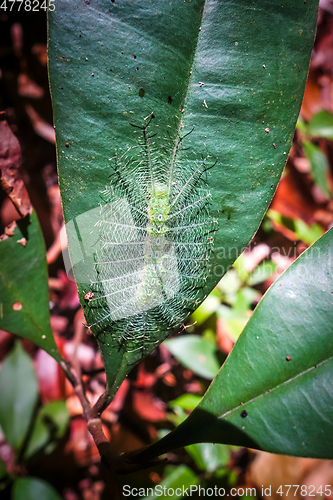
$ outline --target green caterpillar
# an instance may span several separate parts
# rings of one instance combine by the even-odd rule
[[[98,224],[100,246],[95,258],[96,274],[98,278],[92,281],[87,316],[92,318],[91,329],[101,342],[109,342],[111,336],[114,345],[123,345],[128,351],[137,352],[138,359],[174,330],[180,326],[197,304],[199,292],[205,285],[207,270],[217,224],[209,214],[211,196],[205,184],[205,177],[211,166],[207,157],[193,166],[178,162],[178,150],[169,162],[162,161],[151,144],[147,125],[141,129],[143,139],[139,156],[117,158],[110,186],[103,193],[107,203],[102,207],[100,220]]]
[[[167,222],[170,209],[168,202],[168,190],[166,185],[153,186],[151,191],[147,209],[147,216],[148,220],[147,229],[147,235],[143,253],[144,265],[144,276],[138,288],[137,297],[138,302],[144,307],[148,305],[152,307],[160,302],[160,299],[165,300],[171,295],[174,288],[169,279],[170,275],[165,267],[164,262],[168,255],[167,248],[167,241],[166,237],[168,230]]]

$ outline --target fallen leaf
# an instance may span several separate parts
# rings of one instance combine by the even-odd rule
[[[20,174],[21,162],[21,150],[19,142],[11,130],[7,122],[8,121],[0,121],[0,135],[1,139],[0,144],[0,173],[1,177],[0,182],[2,188],[10,199],[19,215],[21,218],[32,212],[32,207],[30,203],[29,197]]]

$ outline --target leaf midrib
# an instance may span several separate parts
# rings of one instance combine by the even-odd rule
[[[179,123],[177,131],[177,135],[175,141],[174,147],[172,153],[170,165],[169,177],[168,190],[170,196],[173,177],[173,171],[175,163],[176,156],[182,139],[180,133],[182,128],[183,122],[182,118],[183,114],[181,111],[181,118],[179,119]],[[186,109],[186,103],[189,92],[191,76],[191,71],[187,79],[186,86],[186,90],[184,98],[182,102],[182,109]],[[197,51],[199,37],[200,29],[198,29],[197,36],[193,53],[191,61],[191,69],[193,66],[193,62],[194,62]],[[206,4],[206,0],[204,0],[201,11],[200,24],[201,26],[204,11]]]
[[[289,378],[281,383],[270,389],[263,392],[244,402],[244,404],[236,406],[229,410],[218,416],[218,418],[224,418],[229,415],[231,415],[235,412],[240,409],[244,409],[245,406],[254,402],[260,398],[267,396],[270,396],[273,392],[303,376],[310,372],[312,370],[314,370],[323,365],[327,362],[331,361],[333,359],[333,355],[318,363],[305,370],[295,376]],[[200,403],[197,407],[200,408]]]

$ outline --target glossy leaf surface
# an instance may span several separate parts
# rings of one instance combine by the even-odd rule
[[[248,446],[275,453],[308,457],[333,458],[333,394],[331,381],[333,374],[333,350],[332,335],[333,313],[332,302],[333,280],[333,228],[303,253],[271,287],[263,298],[220,371],[197,407],[179,427],[139,456],[143,459],[186,444],[204,441]]]
[[[180,325],[204,299],[253,236],[273,195],[289,150],[301,102],[315,29],[318,1],[312,0],[296,5],[293,0],[233,1],[176,0],[135,2],[125,1],[59,2],[49,18],[49,68],[56,129],[60,184],[72,263],[86,317],[102,349],[110,386],[115,390],[131,367]]]
[[[0,242],[0,328],[11,333],[21,336],[33,342],[54,357],[57,361],[61,361],[61,356],[55,343],[50,325],[48,281],[44,239],[39,224],[36,214],[33,210],[31,215],[19,220],[12,236]]]

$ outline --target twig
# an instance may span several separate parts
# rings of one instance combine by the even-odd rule
[[[71,358],[71,365],[63,361],[61,365],[76,394],[79,399],[83,409],[83,414],[87,423],[87,427],[94,440],[99,452],[101,459],[101,473],[106,483],[110,485],[114,489],[116,484],[118,490],[115,499],[122,498],[120,491],[121,486],[117,478],[116,474],[126,474],[138,471],[164,463],[167,459],[159,459],[140,463],[132,460],[131,454],[120,453],[111,446],[103,431],[101,416],[102,412],[108,407],[111,402],[123,376],[123,372],[118,374],[119,378],[111,389],[107,389],[99,398],[96,403],[92,406],[86,396],[83,384],[81,367],[77,357],[78,348],[82,340],[84,330],[84,326],[81,319],[76,318],[75,325],[74,348]],[[136,456],[134,452],[133,458]]]
[[[90,416],[90,418],[95,418],[100,416],[103,411],[107,408],[112,401],[113,398],[106,390],[99,398],[95,404],[91,409]]]

